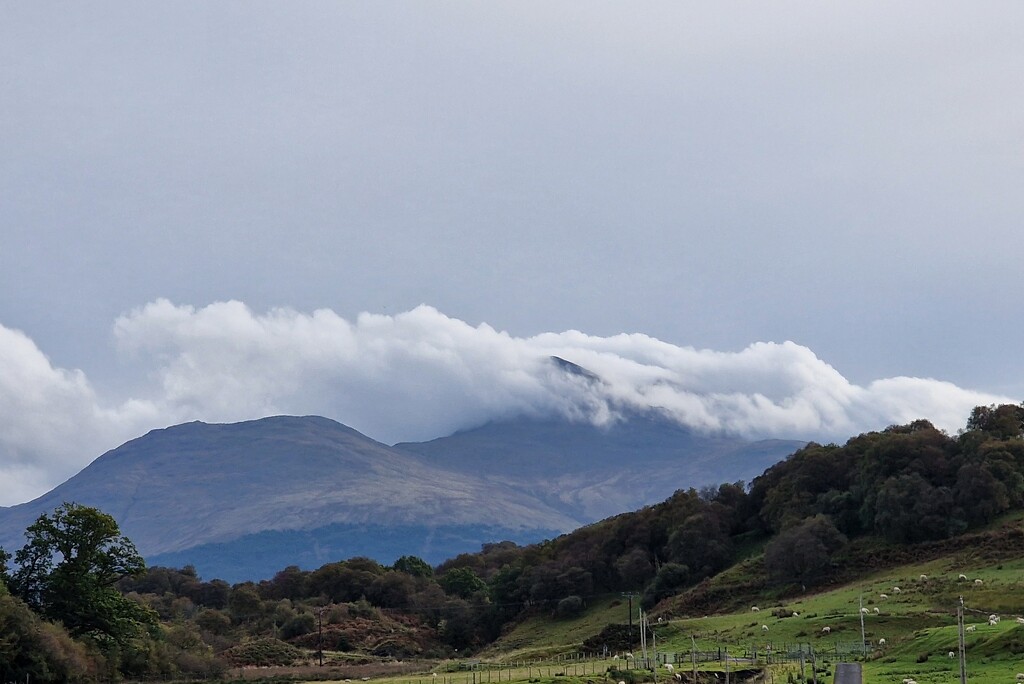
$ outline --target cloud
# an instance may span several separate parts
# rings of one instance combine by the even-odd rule
[[[82,371],[56,368],[25,334],[0,326],[0,474],[5,482],[0,504],[13,504],[43,492],[76,472],[101,452],[150,429],[193,419],[223,423],[276,414],[313,414],[329,416],[384,442],[429,439],[511,415],[556,415],[603,424],[630,410],[656,410],[698,430],[729,432],[751,437],[780,437],[841,441],[860,432],[925,417],[949,432],[962,427],[972,406],[1012,400],[931,379],[895,377],[856,386],[806,347],[792,342],[757,342],[735,353],[676,346],[639,333],[600,337],[572,331],[517,338],[483,323],[475,327],[426,305],[394,316],[361,314],[352,322],[327,309],[305,313],[285,308],[256,313],[237,300],[196,308],[160,299],[119,317],[113,326],[118,350],[150,372],[142,396],[115,398],[100,397]],[[574,363],[596,375],[567,372],[552,356]]]

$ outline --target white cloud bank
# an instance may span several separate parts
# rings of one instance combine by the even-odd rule
[[[560,414],[601,423],[628,409],[656,409],[695,429],[732,432],[752,437],[781,437],[841,441],[854,434],[924,417],[951,433],[962,427],[972,406],[1014,400],[930,379],[896,377],[856,386],[807,348],[794,343],[756,343],[735,354],[675,346],[638,333],[596,338],[574,330],[519,339],[485,324],[474,327],[425,305],[395,316],[361,314],[353,323],[326,309],[307,314],[283,308],[257,315],[239,301],[216,303],[200,309],[158,300],[117,319],[114,328],[119,348],[151,370],[153,383],[144,396],[125,399],[99,397],[82,372],[55,368],[30,339],[18,331],[0,327],[0,505],[11,505],[39,495],[76,472],[100,453],[150,429],[189,420],[227,422],[277,414],[316,414],[334,418],[384,442],[430,439],[505,416]],[[595,372],[599,381],[563,371],[549,360],[555,355]]]

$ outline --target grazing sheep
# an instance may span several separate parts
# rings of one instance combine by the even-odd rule
[[[875,614],[879,614],[880,612],[879,608],[874,606],[873,611]]]
[[[795,617],[799,617],[799,613],[797,612],[792,612],[792,617],[797,618]],[[1024,618],[1021,618],[1021,620],[1024,620]]]
[[[966,633],[967,632],[975,632],[977,628],[976,625],[970,625],[965,628]]]
[[[763,624],[761,628],[762,628],[762,631],[769,631],[769,627],[765,624]]]
[[[887,643],[885,638],[880,638],[878,642],[879,646],[883,646]]]
[[[968,579],[968,577],[964,574],[962,573],[958,575],[958,580],[964,581]]]
[[[865,607],[863,607],[860,609],[860,613],[863,614],[867,614],[869,613],[869,609]]]
[[[1024,624],[1024,617],[1017,617],[1015,621],[1019,624]]]
[[[670,663],[666,663],[665,665],[665,669],[670,672],[674,672],[674,666]]]
[[[991,621],[999,622],[1000,621],[1000,617],[996,614],[990,614],[988,619]]]
[[[659,617],[657,621],[659,624],[663,622],[663,618],[661,617]]]
[[[949,651],[948,654],[948,658],[952,659],[953,658],[955,657],[955,653],[953,651]]]
[[[892,593],[895,594],[900,594],[901,592],[901,590],[899,586],[894,586],[892,589]]]
[[[683,681],[682,680],[682,677],[680,673],[675,673],[674,676],[675,680],[679,682]]]
[[[983,584],[983,580],[979,578],[974,580],[974,583],[977,587],[977,585],[981,585]]]
[[[987,622],[990,626],[994,626],[998,624],[998,620],[991,619]]]
[[[885,600],[889,598],[888,594],[882,593],[879,596],[879,598]]]
[[[617,661],[619,658],[620,657],[616,654],[617,655],[613,655],[613,661]]]
[[[1021,682],[1019,681],[1024,681],[1024,673],[1017,673],[1016,676],[1016,681]]]
[[[919,580],[924,581],[928,580],[928,576],[925,574],[920,574],[919,576]]]
[[[759,607],[755,605],[756,606],[751,606],[751,611],[754,612],[759,612]]]
[[[633,654],[631,652],[627,652],[623,655],[626,659],[630,659],[634,658]]]
[[[830,626],[824,626],[821,631],[822,631],[822,633],[828,634],[832,631],[831,630]]]

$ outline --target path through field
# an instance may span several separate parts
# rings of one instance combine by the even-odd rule
[[[861,663],[838,663],[835,668],[834,684],[862,684]]]

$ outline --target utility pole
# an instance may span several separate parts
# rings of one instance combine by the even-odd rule
[[[863,601],[863,597],[861,593],[859,600],[859,609],[860,625],[862,641],[862,655],[866,660],[867,654],[867,649],[865,635]]]
[[[319,666],[323,668],[322,630],[322,619],[323,607],[319,607],[317,610],[318,624],[318,650]]]
[[[960,684],[967,684],[966,663],[965,633],[964,618],[964,606],[963,597],[960,595],[960,601],[957,610],[958,638],[959,669],[960,675]]]
[[[624,592],[620,595],[628,599],[628,617],[629,623],[628,646],[630,653],[633,649],[632,634],[632,600],[637,594],[633,592]]]
[[[697,682],[696,650],[695,639],[691,633],[691,654],[692,672],[693,682]]]

